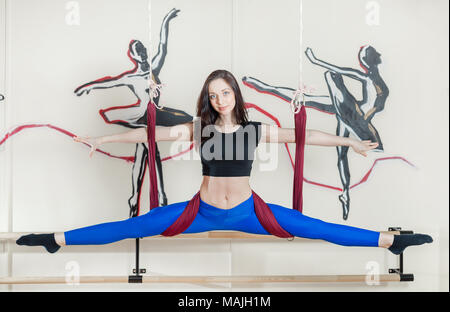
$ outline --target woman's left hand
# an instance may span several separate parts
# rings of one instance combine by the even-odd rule
[[[354,140],[351,145],[352,149],[357,153],[363,155],[364,157],[368,156],[366,152],[374,149],[379,145],[377,142],[373,142],[369,140],[360,141],[356,140]]]

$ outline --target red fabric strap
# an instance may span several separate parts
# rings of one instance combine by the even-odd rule
[[[158,192],[158,188],[156,174],[155,156],[156,150],[155,134],[156,118],[156,109],[154,104],[150,101],[147,106],[147,130],[148,150],[148,154],[147,161],[149,169],[150,197],[150,210],[159,206]]]
[[[275,236],[283,238],[289,238],[293,236],[282,228],[277,221],[269,207],[254,191],[252,191],[254,203],[254,207],[256,215],[261,224],[266,231]],[[176,221],[161,234],[164,236],[174,236],[182,233],[187,230],[194,220],[198,212],[200,203],[200,192],[198,192],[188,203],[186,207]]]
[[[296,157],[295,160],[293,194],[293,208],[302,212],[303,169],[305,137],[306,131],[306,112],[303,105],[300,112],[294,115],[295,123]],[[156,108],[150,100],[147,110],[147,125],[148,147],[148,162],[150,178],[150,210],[159,206],[155,162],[155,126]],[[294,237],[282,228],[277,221],[270,208],[254,191],[252,191],[254,203],[255,212],[259,221],[266,231],[273,235],[284,238]],[[200,203],[200,192],[198,192],[189,202],[183,212],[175,222],[162,233],[163,236],[174,236],[183,233],[193,222],[198,212]]]
[[[254,207],[256,215],[261,224],[266,231],[275,236],[283,238],[289,238],[293,236],[282,228],[277,221],[270,208],[254,191],[252,191],[254,203]]]
[[[303,208],[303,196],[302,198],[303,190],[303,180],[304,158],[304,151],[306,131],[306,110],[303,104],[299,113],[294,114],[295,124],[295,136],[296,146],[295,161],[294,170],[293,193],[293,199],[292,208],[302,212]]]
[[[254,202],[255,212],[261,224],[270,234],[283,238],[289,238],[293,236],[282,228],[279,224],[268,206],[254,191],[252,191]],[[161,235],[166,236],[174,236],[182,233],[187,230],[194,220],[198,212],[200,203],[200,192],[198,192],[188,203],[186,207],[176,221],[164,231]]]
[[[164,236],[174,236],[182,233],[187,230],[194,220],[198,212],[200,203],[200,192],[198,192],[188,203],[186,207],[176,221],[170,226],[161,234]]]

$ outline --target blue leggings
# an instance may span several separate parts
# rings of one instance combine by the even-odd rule
[[[106,223],[96,225],[73,230],[64,233],[67,245],[95,245],[106,244],[130,238],[136,238],[159,235],[171,225],[182,213],[188,201],[187,201],[154,208],[144,215],[122,221]],[[378,247],[379,232],[371,231],[354,227],[329,223],[303,215],[299,211],[268,203],[279,224],[288,232],[295,236],[313,239],[321,239],[335,244],[347,246],[369,246]],[[192,224],[184,233],[195,233],[219,230],[231,230],[257,234],[270,235],[261,225],[254,211],[253,194],[250,198],[230,209],[220,209],[208,204],[201,200],[198,213]]]

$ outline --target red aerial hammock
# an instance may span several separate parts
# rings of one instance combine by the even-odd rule
[[[294,94],[291,106],[293,109],[295,125],[295,140],[296,146],[293,187],[293,209],[302,212],[303,169],[306,126],[306,111],[304,105],[304,97],[302,103],[298,99],[299,95],[303,94],[302,87],[300,87]],[[152,70],[150,63],[149,87],[150,100],[147,107],[147,126],[148,148],[148,155],[147,160],[149,168],[150,182],[150,210],[159,206],[155,162],[155,143],[156,107],[161,108],[152,101],[159,95],[159,90],[161,86],[156,84],[153,80]],[[281,227],[267,204],[253,191],[252,192],[256,216],[265,230],[272,235],[283,238],[290,238],[294,236]],[[182,213],[175,222],[166,229],[162,234],[164,236],[174,236],[182,233],[187,230],[194,220],[198,212],[200,203],[200,190],[194,196],[188,203]],[[300,75],[302,61],[300,58]],[[300,3],[300,8],[302,11],[302,3]],[[300,33],[302,33],[302,24],[301,26]]]
[[[298,112],[294,114],[295,124],[295,140],[296,146],[294,175],[293,192],[293,208],[302,212],[302,197],[303,175],[304,150],[306,127],[306,111],[303,104]],[[150,178],[150,210],[159,206],[155,164],[155,124],[156,107],[151,99],[147,108],[147,125],[148,147],[148,162]],[[258,219],[266,231],[273,235],[284,238],[294,237],[282,228],[277,221],[269,207],[254,191],[252,191],[255,210]],[[193,198],[188,203],[183,212],[176,221],[165,230],[162,234],[164,236],[174,236],[183,233],[191,224],[198,213],[200,201],[200,192],[197,192]]]

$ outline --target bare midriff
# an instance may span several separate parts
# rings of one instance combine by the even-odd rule
[[[224,209],[230,209],[238,205],[248,199],[252,193],[249,182],[249,176],[239,177],[224,177],[204,176],[200,189],[200,198],[205,202],[217,208]]]

